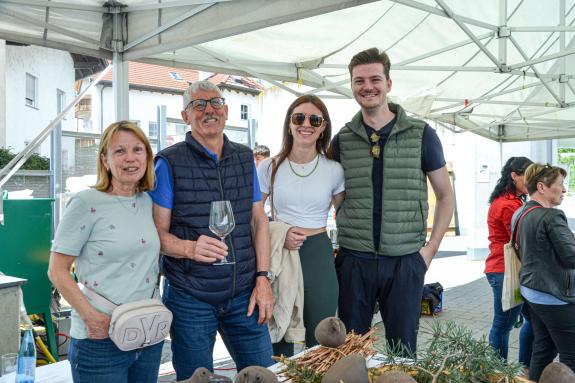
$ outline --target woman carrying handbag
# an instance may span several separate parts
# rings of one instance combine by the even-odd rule
[[[565,191],[564,180],[567,174],[564,169],[549,165],[531,164],[525,172],[525,181],[530,198],[524,209],[538,207],[523,216],[518,228],[518,248],[522,266],[520,274],[521,294],[529,306],[534,337],[533,350],[528,379],[538,381],[544,368],[559,354],[559,360],[575,371],[575,237],[569,227],[567,219],[563,211],[555,208],[561,204]],[[522,216],[521,212],[515,212],[512,221],[513,225]]]

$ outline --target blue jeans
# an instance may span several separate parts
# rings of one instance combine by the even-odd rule
[[[501,304],[504,273],[486,273],[487,280],[491,286],[493,294],[493,321],[489,336],[489,343],[503,359],[507,359],[509,338],[510,331],[517,322],[520,313],[523,313],[524,323],[520,331],[519,342],[519,362],[525,366],[529,366],[531,357],[533,338],[533,334],[530,323],[528,309],[526,305],[519,305],[507,311],[502,311],[502,302]]]
[[[128,351],[120,351],[110,339],[80,339],[72,338],[69,346],[68,357],[71,367],[73,382],[78,383],[99,383],[103,382],[114,383],[157,383],[158,374],[163,344],[164,342],[138,350]]]
[[[176,371],[178,381],[189,378],[198,367],[203,367],[213,371],[213,350],[217,331],[221,334],[222,338],[236,365],[238,371],[252,365],[267,367],[273,364],[272,355],[272,346],[267,324],[261,325],[257,323],[258,315],[257,306],[251,316],[246,316],[251,292],[245,292],[221,304],[212,305],[196,299],[183,290],[173,286],[166,278],[164,286],[163,302],[174,314],[171,330],[173,365]]]

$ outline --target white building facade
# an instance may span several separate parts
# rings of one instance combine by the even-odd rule
[[[0,39],[0,146],[11,149],[15,153],[20,151],[41,131],[46,127],[69,102],[75,98],[74,88],[75,76],[73,59],[67,52],[35,46],[29,46],[11,45]],[[62,122],[62,129],[70,129],[76,124],[71,112]],[[41,155],[50,156],[50,141],[46,140],[40,147],[38,151]]]

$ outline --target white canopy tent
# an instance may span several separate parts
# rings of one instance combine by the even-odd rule
[[[347,63],[353,54],[373,46],[386,50],[392,61],[393,96],[409,100],[409,110],[425,118],[436,121],[455,131],[467,130],[501,142],[569,137],[575,137],[575,0],[382,0],[120,0],[0,0],[0,38],[21,43],[40,45],[113,60],[116,91],[117,118],[127,117],[127,61],[138,61],[217,72],[259,77],[291,92],[298,92],[281,82],[299,82],[314,87],[311,91],[326,97],[350,97]]]

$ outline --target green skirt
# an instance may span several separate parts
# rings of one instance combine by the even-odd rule
[[[317,345],[314,334],[316,325],[323,319],[336,314],[338,302],[338,283],[335,268],[332,244],[326,232],[307,237],[299,251],[304,283],[304,308],[303,317],[306,330],[306,347],[312,347]],[[273,345],[274,355],[293,356],[294,345],[283,340]]]

